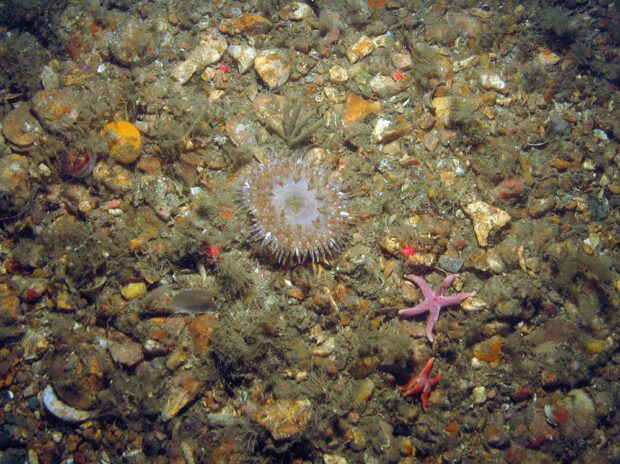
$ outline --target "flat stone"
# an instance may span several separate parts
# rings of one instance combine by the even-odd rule
[[[31,102],[33,111],[39,119],[43,125],[53,130],[59,130],[67,128],[74,124],[77,120],[79,115],[78,105],[74,98],[66,92],[61,90],[49,91],[44,90],[36,93],[33,97]]]
[[[191,371],[181,370],[169,381],[164,391],[168,392],[166,400],[161,412],[161,420],[166,421],[175,416],[183,407],[196,398],[202,389],[202,382],[195,378]]]
[[[265,405],[258,409],[253,415],[253,419],[260,424],[268,429],[275,440],[280,440],[288,438],[305,429],[312,415],[312,403],[307,399],[301,400],[285,399],[281,399]]]
[[[272,49],[263,51],[256,56],[254,62],[254,67],[257,73],[263,81],[271,89],[278,87],[286,83],[290,75],[290,64],[287,58],[287,50]]]
[[[381,103],[365,99],[354,94],[348,94],[346,98],[343,119],[345,124],[353,122],[373,112],[379,111],[382,107]]]
[[[244,34],[244,35],[255,34],[263,34],[269,31],[273,24],[267,19],[261,15],[245,13],[242,16],[238,17],[222,19],[218,28],[220,32],[231,35]]]
[[[371,53],[376,47],[373,41],[365,35],[362,35],[347,49],[346,53],[347,57],[352,64]]]
[[[488,243],[488,238],[490,234],[495,232],[503,227],[511,220],[511,216],[506,212],[498,208],[492,206],[482,201],[476,201],[467,205],[464,209],[465,213],[470,217],[473,223],[475,235],[480,246],[486,247]]]
[[[123,333],[118,331],[114,331],[110,335],[109,339],[110,343],[109,349],[110,355],[115,362],[131,367],[137,364],[143,360],[142,345],[134,341]]]
[[[480,77],[480,82],[483,87],[488,90],[494,90],[501,93],[508,93],[508,89],[506,83],[498,74],[490,72],[483,72]]]
[[[238,67],[239,72],[242,74],[249,70],[252,65],[257,54],[257,50],[253,47],[248,45],[240,44],[236,44],[228,46],[228,52],[233,58],[236,62]]]
[[[393,95],[397,93],[401,90],[401,86],[398,82],[394,80],[389,76],[378,74],[373,77],[369,80],[369,85],[374,94],[380,97],[384,98]]]
[[[220,60],[227,47],[226,39],[215,29],[209,29],[203,33],[197,46],[190,53],[186,60],[176,66],[171,74],[173,79],[182,84],[187,83],[194,73],[201,71],[207,66]]]
[[[313,12],[311,7],[305,3],[301,2],[291,2],[286,4],[280,12],[280,18],[284,20],[288,20],[299,21],[313,16]]]

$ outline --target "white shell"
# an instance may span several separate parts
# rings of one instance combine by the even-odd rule
[[[93,412],[77,409],[62,402],[56,395],[51,385],[47,385],[43,391],[41,397],[42,402],[48,411],[58,418],[70,422],[82,422],[90,418]]]

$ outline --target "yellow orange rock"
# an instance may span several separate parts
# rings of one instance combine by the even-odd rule
[[[106,137],[110,156],[120,163],[132,163],[140,156],[141,142],[141,136],[136,126],[129,122],[125,121],[115,121],[106,125],[101,131],[101,135]]]
[[[348,94],[346,98],[344,113],[344,123],[347,124],[355,121],[362,117],[374,112],[381,110],[381,103],[363,99],[363,98],[353,94]]]

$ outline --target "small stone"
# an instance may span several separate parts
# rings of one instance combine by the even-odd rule
[[[56,131],[68,128],[76,122],[79,115],[77,103],[74,98],[64,91],[44,91],[36,92],[31,101],[33,111],[44,126]]]
[[[290,75],[290,64],[287,59],[287,51],[283,50],[271,49],[263,51],[256,56],[254,60],[254,67],[257,73],[260,77],[267,85],[271,89],[278,87],[286,83]]]
[[[562,58],[549,50],[546,50],[541,52],[536,56],[540,64],[546,67],[552,66],[558,63]]]
[[[472,395],[475,404],[481,404],[485,402],[487,398],[486,394],[486,390],[484,386],[478,386],[473,388]]]
[[[508,223],[511,219],[510,215],[506,212],[481,201],[476,201],[471,203],[464,208],[465,213],[471,218],[474,226],[474,231],[478,242],[481,247],[486,247],[488,243],[488,238],[490,234],[500,229]]]
[[[593,433],[596,428],[597,422],[594,403],[586,391],[582,389],[576,389],[570,391],[567,396],[557,403],[559,407],[565,410],[567,419],[562,425],[562,433],[567,437],[574,440],[586,440]]]
[[[93,171],[93,179],[98,182],[102,182],[105,186],[114,192],[119,193],[127,192],[133,188],[133,177],[130,171],[119,165],[114,165],[111,167],[105,162],[102,161],[97,163]]]
[[[28,171],[29,167],[29,163],[27,158],[21,155],[11,154],[0,158],[0,216],[10,216],[17,213],[19,209],[27,205],[31,195],[31,188]]]
[[[494,90],[501,93],[507,94],[508,90],[507,85],[498,74],[490,72],[483,72],[480,78],[480,82],[483,87],[488,90]]]
[[[484,430],[483,434],[485,440],[488,445],[492,447],[501,449],[506,447],[510,444],[509,436],[506,430],[503,428],[500,429],[497,425],[493,424],[489,424]]]
[[[432,108],[437,121],[441,123],[444,126],[449,126],[450,118],[450,102],[448,97],[443,96],[433,98],[431,105]]]
[[[336,65],[331,68],[330,69],[329,73],[330,77],[330,81],[334,83],[342,83],[347,82],[348,78],[348,73],[344,67]]]
[[[30,113],[28,105],[23,105],[12,110],[6,115],[2,121],[2,131],[5,137],[12,143],[20,147],[28,147],[38,140],[43,136],[43,131],[41,126],[35,117]]]
[[[395,68],[401,70],[410,70],[413,66],[413,62],[410,53],[397,53],[392,56],[392,63]]]
[[[348,461],[343,456],[328,454],[324,454],[323,457],[323,463],[326,464],[347,464]]]
[[[314,347],[312,351],[313,355],[321,357],[327,357],[334,352],[336,343],[334,338],[331,337],[322,343],[318,346]]]
[[[60,80],[58,75],[51,67],[46,65],[47,66],[43,66],[41,74],[41,82],[44,89],[50,91],[59,89],[60,85]]]
[[[313,16],[313,12],[311,7],[305,3],[301,2],[291,2],[286,4],[280,12],[280,18],[284,20],[290,20],[299,21]]]
[[[228,118],[227,119],[225,125],[227,134],[230,139],[236,146],[248,147],[253,147],[256,143],[256,131],[250,118],[243,114],[239,114]]]
[[[110,335],[109,339],[110,343],[109,348],[110,355],[115,362],[131,367],[137,364],[143,360],[142,346],[121,332],[117,331],[113,331]]]
[[[268,32],[272,28],[272,23],[262,15],[245,13],[241,16],[232,18],[223,18],[218,28],[220,32],[231,35],[244,34],[244,35],[263,34]]]
[[[145,282],[131,282],[121,288],[121,294],[125,300],[130,300],[135,298],[140,297],[145,295],[147,291]]]
[[[242,74],[249,70],[252,65],[257,54],[257,50],[253,47],[248,45],[240,44],[242,45],[230,45],[228,48],[228,52],[233,58],[236,62],[238,67],[239,72]]]
[[[346,98],[343,119],[345,124],[348,124],[357,120],[373,112],[379,111],[382,107],[381,103],[363,99],[363,98],[353,94],[348,94]]]
[[[198,356],[204,355],[207,352],[210,345],[211,334],[213,333],[215,324],[217,321],[217,316],[212,314],[201,314],[194,317],[188,325],[188,328],[193,341],[194,353]]]
[[[281,399],[265,405],[261,407],[254,413],[253,418],[258,423],[267,428],[275,440],[280,440],[288,438],[303,430],[304,430],[312,415],[312,403],[307,399],[302,400],[286,399]]]
[[[215,29],[210,29],[201,35],[201,39],[195,49],[191,51],[187,59],[183,62],[177,65],[171,73],[171,77],[178,82],[182,84],[187,83],[194,73],[201,71],[207,66],[220,60],[227,47],[226,39]]]
[[[477,55],[473,55],[469,57],[459,61],[453,63],[452,68],[453,72],[458,72],[464,69],[468,68],[477,64],[479,60],[479,58]]]
[[[436,130],[432,130],[424,134],[424,136],[423,140],[424,146],[428,151],[433,152],[436,146],[439,141],[439,136]]]
[[[397,93],[401,90],[401,85],[390,77],[382,74],[378,74],[373,77],[369,80],[369,85],[374,94],[380,97],[384,98],[393,95]]]
[[[375,49],[375,45],[373,41],[365,35],[361,35],[347,50],[346,53],[347,57],[352,64],[357,62],[360,59],[368,55]]]
[[[368,439],[366,434],[363,428],[359,427],[354,427],[351,431],[351,437],[350,446],[353,451],[358,452],[363,451],[366,447],[368,443]]]
[[[375,386],[374,382],[370,378],[366,378],[361,380],[356,383],[352,390],[353,395],[352,397],[352,401],[354,408],[364,408],[366,404],[370,398],[374,390]]]
[[[195,398],[202,390],[202,382],[193,376],[192,372],[187,370],[181,370],[169,381],[164,391],[167,392],[167,397],[161,413],[161,419],[166,422],[173,417],[186,405]]]

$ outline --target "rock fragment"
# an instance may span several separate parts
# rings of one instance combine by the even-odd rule
[[[347,50],[346,53],[347,57],[352,64],[356,63],[360,59],[370,54],[376,47],[373,41],[365,35],[361,35]]]
[[[288,438],[301,431],[305,428],[312,415],[312,405],[309,399],[300,400],[288,399],[282,399],[267,404],[258,409],[253,416],[254,420],[269,430],[275,440],[280,440]]]
[[[286,83],[290,75],[290,64],[286,56],[287,52],[285,50],[271,49],[260,52],[254,60],[254,66],[257,73],[260,77],[267,85],[271,90]]]
[[[490,234],[500,229],[504,226],[511,220],[511,216],[506,212],[498,208],[492,206],[482,201],[476,201],[467,205],[464,209],[465,213],[470,217],[473,223],[475,235],[480,246],[486,247],[488,243],[488,238]]]
[[[197,46],[190,53],[186,60],[176,66],[171,74],[173,79],[182,84],[187,83],[194,73],[200,71],[210,64],[217,62],[220,59],[227,48],[227,43],[223,36],[215,29],[210,29],[201,35],[201,38]]]

